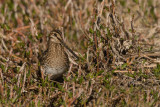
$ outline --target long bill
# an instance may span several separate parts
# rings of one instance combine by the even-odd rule
[[[61,42],[63,46],[69,50],[77,59],[78,61],[79,59],[79,58],[67,45],[58,37],[56,36],[58,35],[55,35],[60,42]]]

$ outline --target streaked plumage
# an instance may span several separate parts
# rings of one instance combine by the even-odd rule
[[[41,74],[45,76],[46,75],[48,75],[50,79],[55,79],[59,77],[68,70],[69,65],[69,61],[68,56],[65,51],[64,48],[65,47],[61,44],[61,40],[60,42],[59,39],[63,40],[61,34],[62,33],[58,30],[55,30],[50,33],[50,35],[49,40],[47,46],[47,50],[43,53],[41,59],[40,57],[41,70]]]

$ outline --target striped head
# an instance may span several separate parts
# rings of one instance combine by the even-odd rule
[[[61,43],[62,39],[63,40],[62,36],[62,32],[59,30],[55,30],[51,31],[51,32],[49,36],[49,41],[53,43]]]

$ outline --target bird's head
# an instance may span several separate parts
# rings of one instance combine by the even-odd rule
[[[49,38],[50,42],[59,43],[61,43],[62,39],[63,40],[61,31],[59,30],[55,30],[51,31]]]

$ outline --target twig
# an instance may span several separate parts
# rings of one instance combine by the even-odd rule
[[[4,48],[8,51],[9,51],[6,45],[5,44],[3,38],[1,41]]]
[[[14,57],[15,57],[15,58],[20,60],[23,61],[25,60],[13,54],[10,55]]]
[[[122,70],[116,70],[113,72],[118,73],[134,73],[136,71],[132,71]]]
[[[72,70],[73,64],[71,63],[68,71],[67,78],[68,80],[70,75],[70,74]]]
[[[4,83],[4,79],[1,67],[0,69],[0,74],[2,81],[2,85],[4,84],[3,81]]]
[[[31,25],[27,25],[29,26],[23,26],[15,29],[15,31],[18,30],[16,31],[27,29],[31,27]],[[35,25],[39,23],[38,19],[35,23]]]

